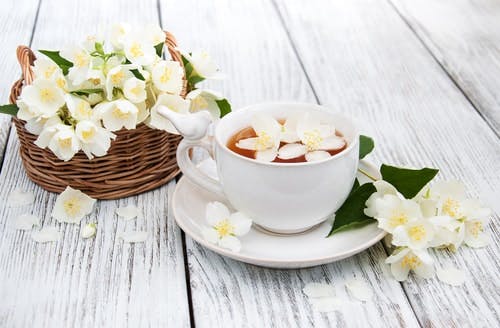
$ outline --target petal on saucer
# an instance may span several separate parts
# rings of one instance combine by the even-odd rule
[[[234,234],[237,236],[242,236],[248,233],[250,230],[252,224],[252,220],[250,220],[247,216],[240,212],[236,212],[236,213],[231,214],[230,219],[231,222],[234,227]]]
[[[331,157],[331,156],[328,152],[324,151],[312,151],[314,152],[310,152],[305,155],[306,159],[308,162],[312,162],[322,160]]]
[[[291,143],[285,145],[279,149],[278,154],[278,158],[283,159],[290,159],[299,157],[307,153],[307,148],[305,145],[296,143]]]
[[[226,248],[234,252],[239,252],[241,249],[241,243],[239,239],[233,236],[226,236],[222,238],[220,238],[218,243],[220,247]]]
[[[211,202],[206,205],[206,219],[209,225],[214,226],[221,220],[226,219],[230,217],[230,213],[228,208],[222,203],[217,201],[213,201],[215,202]]]
[[[217,244],[218,239],[218,235],[216,231],[212,228],[208,227],[204,227],[201,229],[201,233],[204,239],[210,243],[215,244]]]
[[[274,160],[276,158],[277,154],[277,150],[273,148],[269,149],[267,149],[263,151],[257,151],[255,155],[256,156],[256,160],[263,162],[270,162]]]

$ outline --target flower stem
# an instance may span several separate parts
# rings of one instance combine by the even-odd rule
[[[374,177],[365,171],[359,168],[358,169],[359,172],[367,177],[373,181],[377,181],[378,179]]]

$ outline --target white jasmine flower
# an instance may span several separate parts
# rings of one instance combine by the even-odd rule
[[[128,33],[130,33],[131,28],[129,24],[125,24],[121,23],[122,24],[114,24],[111,29],[110,38],[110,40],[113,46],[116,50],[120,50],[123,49],[123,43]]]
[[[205,239],[209,242],[230,250],[234,252],[239,252],[241,248],[241,243],[237,236],[242,236],[249,232],[252,223],[253,222],[240,212],[233,213],[231,214],[228,208],[223,204],[219,202],[211,202],[207,204],[206,211],[206,219],[211,228],[204,228],[202,232]]]
[[[107,100],[112,100],[114,95],[113,94],[113,89],[116,88],[122,90],[125,82],[127,80],[134,77],[133,73],[130,72],[129,68],[131,68],[130,65],[119,65],[110,69],[106,77],[105,89],[106,93]]]
[[[393,235],[392,244],[396,246],[404,246],[408,247],[412,249],[422,249],[427,248],[429,243],[434,237],[434,229],[432,224],[428,220],[424,219],[419,219],[409,222],[403,225],[399,225],[393,230],[392,235]]]
[[[17,99],[16,103],[18,107],[17,117],[22,120],[27,121],[34,119],[39,119],[39,112],[36,111],[24,102],[21,97]]]
[[[125,97],[129,100],[134,103],[140,103],[145,101],[147,97],[146,88],[146,83],[134,77],[126,80],[123,85],[123,93]]]
[[[24,128],[30,133],[34,135],[39,135],[42,131],[44,126],[48,119],[46,118],[36,117],[26,121]]]
[[[75,223],[79,223],[83,217],[90,213],[91,213],[94,204],[96,200],[88,196],[79,190],[74,189],[69,186],[67,186],[65,190],[57,197],[54,207],[52,211],[52,217],[61,222]]]
[[[164,130],[170,133],[178,134],[178,132],[169,120],[164,117],[158,113],[158,106],[162,105],[175,112],[183,114],[187,114],[189,111],[190,101],[182,98],[181,96],[168,94],[162,94],[158,96],[155,106],[152,107],[150,116],[147,121],[148,126],[158,129]]]
[[[304,113],[292,113],[281,126],[281,130],[280,139],[282,141],[290,144],[300,142],[300,139],[297,133],[297,126],[299,121],[304,118]]]
[[[96,33],[98,34],[87,35],[84,40],[82,45],[84,49],[90,53],[91,53],[96,50],[95,44],[97,43],[104,44],[104,38],[102,34],[100,33]]]
[[[165,43],[166,37],[165,33],[160,26],[154,24],[150,24],[146,26],[145,26],[142,32],[142,34],[146,40],[148,42],[154,45],[155,46],[161,43]]]
[[[30,230],[35,226],[40,226],[40,219],[37,217],[33,215],[29,214],[21,214],[14,219],[14,223],[13,225],[14,229],[21,230]]]
[[[34,241],[39,243],[43,243],[57,241],[61,238],[61,234],[56,227],[44,227],[41,229],[36,231],[32,231],[31,236]]]
[[[331,297],[335,296],[335,288],[333,285],[324,283],[318,283],[312,282],[314,283],[310,283],[306,284],[302,291],[309,297],[317,298],[320,297]]]
[[[404,198],[400,195],[396,188],[387,182],[383,180],[379,180],[372,183],[377,191],[371,195],[366,202],[366,207],[364,211],[365,214],[370,217],[375,217],[379,216],[377,208],[377,200],[382,198],[384,195],[388,194],[397,196],[402,199]]]
[[[296,125],[296,133],[302,144],[289,144],[283,147],[278,155],[279,158],[285,159],[296,158],[305,155],[306,160],[310,162],[321,160],[328,158],[331,156],[328,150],[336,150],[345,146],[345,142],[342,138],[335,136],[335,128],[330,124],[322,124],[317,116],[306,113],[295,122],[291,121],[288,128],[284,128],[286,133],[283,137],[292,139],[296,137],[290,131],[290,125]]]
[[[135,205],[130,205],[129,203],[129,205],[122,207],[117,208],[115,211],[116,214],[126,220],[130,220],[139,216],[140,215],[140,211],[139,210]]]
[[[426,219],[432,224],[433,224],[435,232],[433,240],[430,241],[429,246],[432,247],[446,247],[450,246],[456,249],[462,244],[464,237],[464,230],[463,223],[449,216],[434,216]]]
[[[147,239],[148,235],[149,234],[145,231],[127,231],[119,233],[119,237],[125,242],[130,243],[136,243],[143,242]]]
[[[15,207],[29,205],[33,203],[35,198],[33,193],[28,191],[24,191],[19,188],[17,188],[11,192],[8,197],[7,202],[8,203],[10,207]]]
[[[73,128],[69,126],[64,126],[67,128],[60,128],[53,136],[49,141],[48,148],[60,159],[64,161],[69,161],[80,149],[80,143]],[[42,136],[43,132],[40,134],[39,138]]]
[[[124,50],[126,58],[132,63],[138,65],[145,66],[153,64],[158,58],[153,44],[144,39],[142,35],[132,35],[128,34],[124,39]]]
[[[111,145],[111,139],[115,140],[116,135],[103,128],[99,125],[92,121],[85,120],[77,123],[75,130],[76,135],[80,142],[81,148],[90,160],[95,157],[93,155],[99,157],[106,155],[108,150]]]
[[[24,87],[20,96],[21,104],[21,112],[19,117],[22,119],[29,119],[38,116],[46,118],[54,116],[57,112],[65,103],[63,91],[59,88],[54,81],[42,79],[35,79],[32,84]],[[28,110],[31,115],[27,114]]]
[[[59,131],[65,129],[72,128],[64,124],[63,124],[61,120],[57,115],[53,117],[46,120],[41,131],[38,136],[34,143],[41,148],[46,148],[49,144],[54,135]]]
[[[79,85],[85,81],[87,77],[87,74],[91,66],[91,62],[92,58],[88,52],[84,48],[77,46],[73,46],[65,49],[60,52],[61,57],[66,59],[73,63],[73,66],[69,70],[67,75],[74,85]]]
[[[104,103],[99,104],[94,108],[99,114],[102,119],[104,127],[110,131],[115,131],[119,130],[123,128],[130,129],[135,129],[137,121],[138,109],[134,104],[127,100],[121,99],[110,102]]]
[[[475,248],[479,248],[487,246],[491,243],[491,236],[487,233],[485,229],[488,223],[489,219],[487,218],[479,218],[477,219],[466,219],[464,222],[464,241],[467,246]]]
[[[97,224],[94,222],[90,223],[89,223],[84,226],[81,231],[81,237],[85,239],[89,238],[94,237],[96,233],[96,230]]]
[[[68,109],[72,117],[78,121],[96,119],[96,115],[94,115],[94,112],[91,107],[90,103],[83,99],[79,97],[75,96],[71,94],[66,94],[65,99]]]
[[[422,214],[418,203],[412,200],[402,199],[397,196],[391,194],[388,194],[376,200],[376,206],[377,214],[376,218],[378,222],[378,227],[388,232],[393,233],[396,228],[417,220],[422,217]]]
[[[238,148],[252,150],[256,151],[255,157],[258,161],[269,162],[273,161],[276,157],[278,153],[278,148],[280,144],[280,124],[272,116],[263,114],[257,114],[253,116],[251,125],[257,136],[255,137],[239,140],[236,145]]]
[[[387,258],[385,262],[391,265],[391,271],[396,280],[401,281],[406,280],[410,271],[414,272],[419,276],[423,278],[431,278],[434,274],[433,260],[425,249],[417,250],[412,250],[408,248],[403,248],[401,249],[397,249],[392,255]]]
[[[181,50],[182,55],[192,64],[194,73],[199,76],[206,79],[215,79],[223,77],[219,72],[218,68],[212,59],[210,55],[206,51],[202,50],[203,51],[195,51],[190,54]]]
[[[92,89],[104,87],[106,82],[106,78],[102,70],[103,69],[96,69],[92,68],[91,70],[90,68],[87,74],[87,83],[91,85],[88,87]]]
[[[465,281],[465,272],[459,269],[453,268],[454,267],[450,267],[448,268],[439,268],[436,270],[436,274],[439,280],[453,286],[458,286],[462,285]]]
[[[149,108],[148,110],[146,102],[141,102],[135,104],[138,110],[137,119],[137,125],[143,122],[149,117],[150,113]]]
[[[223,99],[223,96],[211,90],[195,89],[186,95],[186,99],[191,100],[190,112],[196,112],[202,110],[207,110],[211,115],[213,120],[215,121],[219,119],[221,115],[220,109],[216,102]]]
[[[34,74],[37,79],[54,80],[54,78],[59,77],[62,72],[58,65],[50,59],[43,57],[38,57],[34,62],[33,70]]]
[[[350,292],[352,296],[361,301],[365,302],[371,300],[373,295],[373,291],[370,287],[365,281],[357,279],[351,279],[345,283],[346,289]]]
[[[161,91],[170,93],[178,95],[182,90],[183,84],[184,70],[178,62],[174,61],[168,61],[162,60],[157,63],[153,66],[152,73],[152,80],[156,88]]]

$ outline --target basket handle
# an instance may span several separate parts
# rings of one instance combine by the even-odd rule
[[[32,67],[36,57],[34,53],[28,46],[19,45],[16,52],[18,61],[20,65],[22,72],[22,77],[20,81],[16,82],[16,84],[23,83],[23,80],[25,85],[28,85],[32,83],[34,79],[34,73]],[[165,45],[173,60],[177,61],[180,65],[184,68],[181,55],[176,49],[177,45],[177,41],[171,32],[165,31]],[[184,70],[183,85],[181,95],[184,97],[187,91],[187,81]],[[14,103],[18,95],[11,93],[11,101]]]

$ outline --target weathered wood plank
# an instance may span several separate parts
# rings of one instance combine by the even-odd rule
[[[0,29],[2,32],[0,35],[0,43],[2,46],[0,49],[0,66],[2,70],[2,80],[0,90],[0,104],[7,104],[9,101],[10,89],[15,80],[19,79],[21,73],[16,57],[16,47],[21,44],[29,44],[32,34],[36,17],[38,4],[38,0],[23,0],[19,1],[9,1],[2,4],[2,9],[0,12]],[[2,162],[4,150],[6,145],[11,124],[10,123],[11,119],[9,115],[0,114],[0,163]]]
[[[362,326],[368,322],[373,326],[401,326],[414,327],[419,325],[398,282],[386,278],[378,261],[386,256],[380,244],[357,256],[340,262],[311,269],[295,270],[269,270],[229,260],[203,248],[187,236],[188,261],[190,276],[194,319],[197,327],[220,327],[224,326],[245,327],[301,327]],[[315,98],[311,89],[271,3],[267,1],[219,1],[212,3],[205,1],[184,1],[174,3],[161,1],[162,19],[164,26],[175,33],[181,46],[190,49],[204,47],[210,51],[228,77],[227,81],[209,83],[211,89],[222,89],[237,108],[252,103],[273,100],[290,100],[314,102]],[[343,282],[353,277],[367,279],[375,293],[374,300],[364,306],[356,304],[342,312],[322,314],[313,311],[302,290],[306,283],[314,281],[328,281],[335,284],[341,296],[347,297]]]
[[[279,10],[321,102],[357,117],[379,144],[374,157],[379,161],[412,166],[432,165],[441,169],[440,178],[459,178],[469,187],[471,196],[485,195],[495,211],[493,222],[488,226],[495,240],[488,248],[476,250],[465,247],[455,254],[439,252],[438,265],[453,263],[467,272],[467,283],[461,287],[451,287],[435,279],[422,281],[412,278],[403,285],[423,327],[476,327],[497,326],[499,321],[500,299],[496,281],[500,266],[499,259],[498,216],[499,212],[497,192],[500,188],[500,145],[496,136],[419,41],[391,5],[384,1],[355,1],[349,0],[332,2],[326,1],[315,1],[312,7],[308,1],[278,3]],[[447,15],[443,14],[440,21],[446,21]]]
[[[17,327],[28,326],[51,327],[61,326],[76,327],[129,326],[133,327],[166,326],[184,327],[189,325],[189,312],[183,256],[181,233],[172,220],[169,201],[174,189],[174,182],[153,191],[137,196],[114,201],[99,201],[94,211],[85,221],[98,221],[98,232],[95,239],[83,240],[79,235],[81,226],[57,223],[50,216],[56,195],[42,190],[28,180],[22,168],[18,154],[18,140],[13,129],[8,144],[5,161],[0,177],[1,184],[0,189],[0,237],[0,294],[5,301],[0,304],[0,322],[6,326]],[[128,2],[114,3],[98,0],[73,3],[61,0],[45,0],[42,4],[33,43],[34,48],[60,48],[67,43],[76,42],[101,26],[121,21],[145,24],[158,21],[157,5],[155,1]],[[57,243],[44,245],[33,243],[28,232],[15,231],[9,225],[9,221],[17,215],[25,212],[32,213],[42,218],[44,226],[55,225],[64,233],[63,239]],[[36,204],[23,208],[9,208],[4,200],[16,186],[36,193]],[[115,208],[130,203],[137,204],[144,216],[128,223],[114,215]],[[147,242],[133,245],[124,243],[118,238],[119,232],[136,229],[148,231]]]
[[[393,4],[419,37],[432,52],[435,57],[495,130],[500,136],[500,96],[498,90],[500,71],[500,2],[493,0],[468,0],[424,1],[392,0]]]

